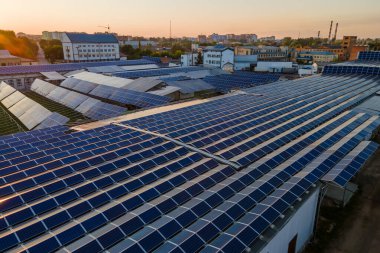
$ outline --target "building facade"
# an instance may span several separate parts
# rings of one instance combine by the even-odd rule
[[[198,61],[198,53],[187,53],[189,54],[185,54],[181,55],[181,66],[184,67],[193,66],[197,65]]]
[[[0,50],[0,66],[10,66],[21,65],[21,58],[11,55],[9,51],[7,50]]]
[[[120,60],[119,42],[115,35],[111,34],[94,34],[72,33],[65,33],[63,36],[62,42],[64,53],[64,60],[67,62],[86,62],[103,61]]]
[[[119,44],[122,46],[125,45],[129,45],[133,47],[135,49],[142,47],[156,47],[157,45],[158,44],[154,41],[144,40],[138,41],[140,40],[119,40]]]
[[[237,46],[239,47],[235,47],[235,55],[241,55],[239,56],[248,55],[257,55],[258,59],[258,61],[287,61],[289,57],[288,56],[288,48],[286,47],[264,46]]]
[[[228,68],[229,70],[232,64],[232,68],[234,64],[234,50],[231,48],[220,45],[216,45],[218,46],[210,47],[206,47],[203,51],[203,64],[206,66],[211,66],[223,69]]]
[[[312,58],[313,62],[319,63],[324,62],[334,62],[338,60],[339,59],[338,55],[331,52],[317,51],[301,51],[303,52],[299,52],[299,56],[303,58],[305,57],[309,57]]]

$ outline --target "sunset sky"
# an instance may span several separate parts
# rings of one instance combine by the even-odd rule
[[[169,20],[172,20],[172,29],[173,37],[194,36],[201,34],[209,35],[214,32],[222,34],[231,33],[255,33],[261,36],[275,35],[280,38],[287,36],[298,37],[299,32],[301,37],[316,36],[319,29],[322,37],[328,37],[329,21],[339,22],[338,38],[344,35],[356,35],[360,37],[380,37],[380,0],[270,0],[172,0],[66,0],[62,1],[50,0],[0,0],[0,29],[5,29],[32,34],[41,34],[43,30],[54,31],[81,31],[90,33],[105,31],[99,25],[111,25],[111,31],[121,35],[150,36],[169,36]]]

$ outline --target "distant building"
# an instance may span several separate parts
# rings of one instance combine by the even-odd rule
[[[60,32],[56,31],[52,32],[47,31],[43,31],[42,34],[42,39],[47,40],[58,40],[62,41],[64,36],[65,32]]]
[[[223,42],[227,40],[227,35],[221,35],[214,33],[212,34],[207,38],[211,41],[214,42]]]
[[[349,59],[347,60],[352,61],[357,60],[358,58],[359,53],[362,52],[368,51],[368,46],[359,45],[355,45],[353,46],[352,47],[349,55]]]
[[[275,42],[276,40],[275,36],[271,36],[267,37],[263,37],[259,39],[259,41],[266,42]]]
[[[193,66],[197,65],[198,61],[198,53],[187,53],[189,54],[185,54],[181,55],[181,66],[184,67]]]
[[[21,58],[11,55],[9,51],[7,50],[0,50],[0,66],[10,66],[21,65]]]
[[[207,36],[205,35],[198,35],[198,42],[201,43],[206,43],[207,41]]]
[[[234,60],[234,70],[252,70],[256,65],[258,61],[258,56],[256,55],[235,55]]]
[[[304,52],[300,52],[299,55],[301,57],[311,57],[313,61],[314,62],[318,63],[325,62],[333,62],[338,60],[338,55],[335,54],[330,52],[308,51],[302,51]]]
[[[353,46],[355,46],[357,42],[357,36],[344,36],[342,42],[341,48],[345,51],[345,59],[349,59]]]
[[[318,74],[318,65],[315,63],[311,64],[313,65],[305,65],[299,66],[298,73],[300,77],[313,75]]]
[[[235,55],[257,55],[258,57],[258,61],[288,61],[288,48],[286,47],[263,46],[262,46],[238,46],[240,47],[235,47]]]
[[[345,60],[346,60],[346,55],[345,51],[341,46],[333,45],[321,45],[323,46],[315,47],[309,47],[297,48],[296,51],[298,53],[307,51],[310,52],[329,52],[334,54],[338,56],[338,59],[342,61]]]
[[[72,33],[64,33],[63,37],[62,42],[64,53],[64,57],[65,61],[70,62],[84,62],[103,61],[120,60],[119,43],[115,35],[109,34],[94,34]]]
[[[257,66],[255,69],[255,71],[260,72],[267,72],[278,73],[289,72],[289,70],[293,70],[293,63],[291,62],[270,62],[264,61],[260,62],[260,60],[257,64]]]
[[[119,44],[122,46],[125,45],[129,45],[136,49],[140,47],[156,47],[157,45],[158,44],[154,41],[144,40],[138,41],[140,40],[119,40]]]
[[[233,70],[234,60],[234,51],[232,48],[226,47],[222,45],[218,45],[214,46],[206,47],[203,51],[203,64],[206,66],[212,66],[223,69],[228,71]]]

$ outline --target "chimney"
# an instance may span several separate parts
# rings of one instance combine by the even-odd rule
[[[338,27],[339,23],[336,23],[335,35],[334,36],[333,41],[335,41],[337,37]]]
[[[332,29],[333,23],[333,21],[331,21],[329,33],[328,41],[330,42],[331,38]]]

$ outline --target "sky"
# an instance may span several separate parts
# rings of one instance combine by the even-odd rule
[[[4,29],[31,34],[39,34],[43,31],[102,32],[107,29],[98,26],[110,25],[111,31],[123,35],[154,37],[169,37],[170,19],[172,23],[172,37],[194,36],[201,34],[208,35],[214,33],[224,34],[231,33],[237,34],[246,33],[254,33],[261,37],[274,35],[279,38],[290,36],[294,38],[316,36],[319,30],[323,38],[328,36],[330,21],[339,22],[338,39],[344,35],[356,35],[362,38],[380,38],[380,0],[232,0],[88,0],[0,0],[0,29]],[[333,33],[336,28],[334,23]]]

